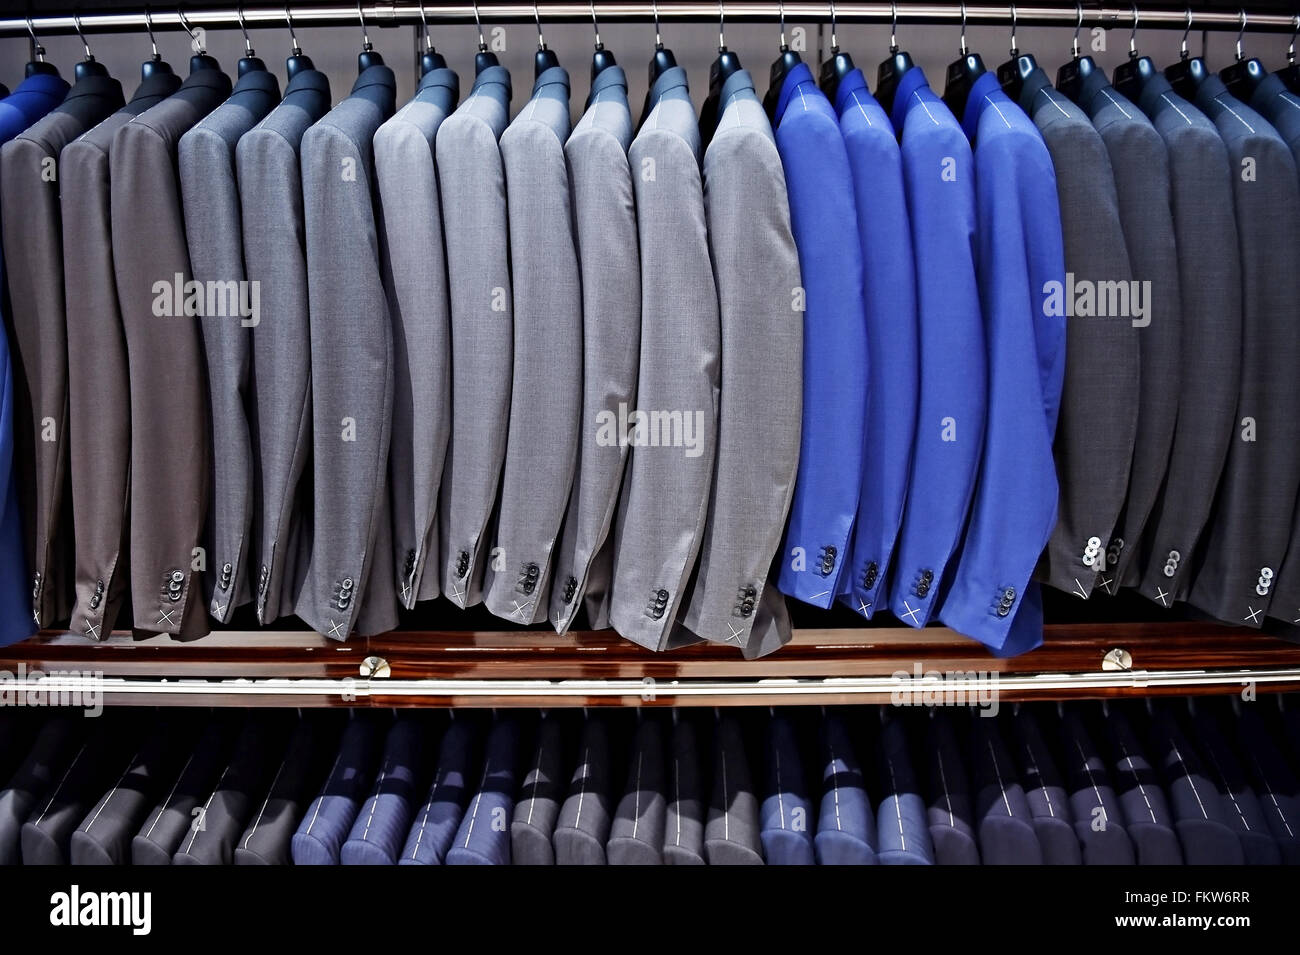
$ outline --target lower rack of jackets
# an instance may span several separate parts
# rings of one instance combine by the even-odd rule
[[[114,709],[98,721],[36,710],[0,716],[0,863],[29,864],[1272,864],[1300,862],[1300,700],[1230,706],[1225,700],[1162,698],[1143,703],[1022,704],[999,709],[994,697],[973,708],[876,707],[649,711],[457,711],[452,719],[425,711],[324,712],[172,710],[164,721],[147,712]]]

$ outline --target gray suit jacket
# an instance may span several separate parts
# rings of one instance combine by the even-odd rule
[[[383,227],[374,193],[372,143],[375,132],[395,109],[395,77],[387,66],[372,66],[359,76],[350,95],[303,135],[301,150],[311,334],[313,441],[313,545],[295,612],[322,635],[344,641],[355,628],[365,636],[393,629],[397,621],[387,477],[393,394],[392,327],[381,277],[380,238]]]
[[[69,452],[76,547],[75,604],[69,629],[97,640],[107,637],[114,625],[130,577],[126,558],[131,431],[128,360],[115,280],[110,221],[110,147],[119,128],[178,89],[181,79],[172,74],[156,74],[141,84],[129,104],[62,149],[59,160],[66,323],[67,340],[78,344],[68,350]]]
[[[619,66],[604,69],[593,81],[588,108],[565,145],[583,297],[582,361],[583,377],[582,415],[577,467],[560,545],[555,555],[555,574],[551,591],[550,618],[559,634],[568,630],[581,604],[585,603],[591,628],[609,627],[609,593],[612,562],[611,528],[628,456],[625,443],[596,441],[601,423],[635,405],[641,297],[635,200],[627,150],[632,140],[632,120],[628,105],[626,76]]]
[[[68,618],[72,608],[72,523],[68,460],[68,340],[66,335],[63,261],[57,158],[65,145],[123,105],[120,83],[107,77],[91,76],[76,83],[60,106],[0,148],[0,198],[8,212],[3,221],[3,243],[11,306],[9,313],[14,389],[15,470],[20,497],[28,570],[33,574],[32,613],[38,626],[49,627]]]
[[[119,128],[110,151],[112,242],[117,287],[127,346],[131,401],[131,591],[135,625],[140,630],[190,638],[208,633],[207,620],[195,592],[205,561],[199,546],[208,502],[210,444],[207,423],[207,395],[199,322],[184,293],[191,277],[177,177],[177,143],[181,135],[223,101],[231,91],[230,79],[216,68],[193,71],[176,93]]]
[[[1108,557],[1106,551],[1126,496],[1137,428],[1140,376],[1138,331],[1128,316],[1068,316],[1067,321],[1066,367],[1055,449],[1060,488],[1058,519],[1039,571],[1040,578],[1060,590],[1088,598]],[[1129,282],[1133,278],[1111,165],[1103,139],[1080,108],[1053,89],[1040,69],[1028,77],[1020,100],[1043,135],[1056,171],[1067,273],[1076,283]]]
[[[490,518],[496,499],[505,450],[510,404],[513,327],[505,178],[498,141],[507,125],[511,90],[509,73],[502,67],[487,67],[477,77],[470,95],[441,127],[435,144],[450,283],[452,350],[452,428],[441,487],[439,528],[444,593],[459,607],[481,603]]]
[[[625,435],[620,421],[615,438],[634,442],[616,523],[611,614],[612,625],[622,636],[652,650],[665,649],[701,545],[713,474],[719,392],[720,331],[717,293],[710,264],[699,155],[700,136],[683,69],[673,68],[661,74],[652,91],[653,108],[629,150],[637,207],[642,279],[642,329],[637,408]]]
[[[266,70],[253,70],[240,77],[229,99],[181,137],[177,150],[187,239],[194,279],[207,286],[201,322],[209,388],[209,424],[213,440],[211,507],[206,538],[209,567],[203,581],[211,615],[219,622],[228,623],[235,609],[250,600],[247,559],[252,514],[255,509],[250,431],[247,411],[251,322],[261,322],[260,289],[254,299],[250,286],[240,287],[246,280],[241,229],[240,201],[236,179],[236,145],[239,139],[271,110],[279,99],[278,81]]]
[[[1300,297],[1300,186],[1296,162],[1285,142],[1265,119],[1227,93],[1218,77],[1208,77],[1199,86],[1195,103],[1214,121],[1227,146],[1233,178],[1243,283],[1242,374],[1236,417],[1223,476],[1188,598],[1190,605],[1224,622],[1259,628],[1268,610],[1287,546],[1300,478],[1300,420],[1295,413],[1295,375],[1300,363],[1300,325],[1294,318]]]
[[[1144,317],[1134,317],[1140,344],[1140,381],[1138,422],[1125,506],[1108,544],[1105,565],[1099,579],[1105,593],[1116,594],[1122,581],[1129,586],[1138,583],[1143,536],[1155,500],[1164,481],[1178,413],[1182,311],[1173,219],[1168,151],[1161,137],[1145,114],[1110,86],[1101,70],[1086,77],[1080,101],[1106,145],[1114,177],[1122,227],[1134,281],[1141,283]]]
[[[766,580],[786,522],[798,464],[802,406],[802,313],[792,308],[792,290],[801,287],[799,263],[791,228],[783,167],[769,123],[746,70],[733,74],[722,88],[719,124],[704,156],[704,193],[711,256],[721,309],[721,393],[717,454],[704,539],[692,592],[681,623],[692,633],[712,642],[734,644],[753,657],[776,649],[791,639],[790,623],[784,600]]]
[[[1183,313],[1180,355],[1181,369],[1177,421],[1164,487],[1153,508],[1142,548],[1143,570],[1138,590],[1165,608],[1186,599],[1194,565],[1193,552],[1207,522],[1229,446],[1237,430],[1236,407],[1241,375],[1241,269],[1232,191],[1234,175],[1225,145],[1214,124],[1201,111],[1174,93],[1162,75],[1146,82],[1140,102],[1167,145],[1172,190],[1173,218]]]
[[[394,403],[389,467],[393,515],[393,551],[399,600],[406,608],[440,595],[436,507],[451,423],[450,362],[450,305],[434,146],[440,126],[455,106],[460,82],[453,71],[441,68],[422,77],[415,97],[379,129],[374,140],[376,174],[384,227],[382,267],[393,323],[394,361]]]
[[[256,606],[259,623],[268,624],[294,608],[311,543],[311,495],[298,499],[298,484],[311,453],[311,364],[305,228],[299,150],[304,132],[330,109],[328,77],[316,70],[303,70],[289,80],[283,100],[258,125],[240,137],[236,150],[245,267],[248,280],[259,283],[262,313],[271,318],[252,328],[250,387],[253,398],[254,539],[256,543]]]
[[[582,402],[582,298],[564,146],[570,131],[568,74],[557,66],[538,76],[531,100],[500,138],[500,149],[506,176],[512,286],[514,297],[514,360],[506,457],[502,474],[495,554],[485,572],[485,604],[493,614],[516,623],[529,624],[547,619],[553,551],[563,521],[576,461]]]

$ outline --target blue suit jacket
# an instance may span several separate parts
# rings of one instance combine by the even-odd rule
[[[805,294],[803,369],[803,412],[799,463],[778,582],[781,592],[825,609],[837,596],[857,509],[862,476],[863,431],[867,394],[867,342],[863,304],[863,270],[849,161],[834,109],[816,85],[808,67],[802,63],[786,76],[776,110],[776,140],[786,179],[791,218]]]
[[[26,638],[36,631],[31,612],[31,600],[23,544],[21,520],[13,474],[13,387],[7,337],[0,334],[0,646],[10,645]],[[0,101],[0,144],[14,138],[61,103],[70,85],[57,75],[37,74],[24,80],[14,92]],[[7,302],[8,295],[3,278],[3,263],[0,259],[0,310]],[[0,320],[7,329],[7,322],[0,314]]]
[[[1065,368],[1065,316],[1048,314],[1045,301],[1049,288],[1065,289],[1064,253],[1055,174],[1048,150],[1033,122],[1002,92],[994,75],[988,72],[975,80],[965,112],[964,129],[975,140],[974,161],[978,227],[976,260],[988,369],[988,401],[983,454],[968,526],[954,580],[945,595],[939,615],[945,624],[1005,654],[1032,649],[1042,643],[1042,619],[1037,600],[1023,601],[1033,570],[1055,526],[1058,486],[1052,448]]]
[[[920,393],[909,489],[891,587],[891,610],[908,626],[923,627],[936,609],[943,574],[959,543],[972,494],[982,446],[986,403],[985,343],[975,265],[977,235],[973,157],[967,137],[953,115],[930,88],[921,69],[915,67],[902,76],[892,110],[893,124],[900,131],[904,180],[914,253],[919,327]]]
[[[852,175],[862,259],[867,346],[870,360],[862,483],[849,566],[841,580],[840,600],[870,620],[885,599],[887,575],[901,523],[911,467],[919,384],[915,278],[900,149],[888,116],[868,91],[861,71],[855,69],[841,80],[835,100]]]

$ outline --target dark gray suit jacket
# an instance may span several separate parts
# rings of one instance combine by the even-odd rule
[[[64,277],[67,339],[77,345],[68,350],[68,396],[73,515],[76,544],[76,602],[70,626],[72,632],[103,640],[113,628],[130,576],[126,553],[131,434],[127,351],[117,293],[111,237],[110,184],[110,149],[117,130],[176,90],[182,81],[172,73],[156,73],[140,85],[129,104],[62,149],[59,160],[63,247]]]
[[[32,613],[38,626],[49,627],[68,618],[72,608],[73,586],[71,562],[73,525],[69,481],[68,348],[57,158],[65,145],[124,104],[120,83],[108,77],[88,76],[73,86],[60,106],[0,148],[0,197],[7,212],[3,221],[3,244],[11,307],[9,313],[14,389],[14,459],[23,520],[28,570],[33,574]]]
[[[260,281],[257,296],[237,286],[246,281],[236,169],[236,145],[241,136],[262,119],[280,99],[277,79],[265,70],[251,70],[240,77],[229,99],[181,137],[178,148],[181,188],[189,252],[195,280],[208,285],[201,323],[209,384],[209,420],[213,442],[211,507],[206,537],[209,567],[204,579],[210,614],[219,622],[228,623],[235,609],[250,600],[247,560],[252,513],[255,509],[252,473],[253,466],[248,411],[249,397],[250,329],[261,321]]]
[[[1300,479],[1300,418],[1295,413],[1296,368],[1300,366],[1300,324],[1294,319],[1300,296],[1300,189],[1296,162],[1286,143],[1263,117],[1231,96],[1217,77],[1208,77],[1199,86],[1195,102],[1216,124],[1230,154],[1241,257],[1243,311],[1241,388],[1224,473],[1188,600],[1192,606],[1224,622],[1260,628],[1286,551]]]
[[[1182,314],[1167,145],[1144,113],[1110,86],[1101,70],[1087,76],[1079,99],[1105,143],[1114,177],[1120,217],[1134,280],[1142,293],[1143,316],[1131,319],[1137,328],[1140,350],[1140,381],[1138,423],[1124,509],[1106,548],[1106,561],[1099,579],[1105,593],[1116,594],[1122,581],[1130,585],[1138,583],[1143,536],[1154,501],[1164,481],[1178,411]]]
[[[392,565],[391,528],[387,478],[393,392],[392,328],[381,276],[379,236],[383,227],[375,194],[372,147],[373,135],[395,109],[395,77],[387,66],[372,66],[359,76],[349,96],[303,135],[301,150],[311,334],[313,441],[313,545],[295,612],[322,635],[344,641],[355,628],[368,635],[392,629],[397,623],[396,587]]]
[[[251,364],[255,514],[256,606],[259,623],[268,624],[294,608],[311,545],[311,499],[298,497],[298,485],[311,454],[311,364],[305,227],[299,154],[303,133],[330,109],[329,84],[323,72],[305,69],[289,80],[282,103],[237,142],[236,154],[246,275],[260,285],[262,311],[272,319],[258,324],[252,331]]]
[[[177,171],[178,138],[231,94],[230,78],[214,68],[194,71],[176,93],[119,128],[110,153],[112,241],[118,296],[126,335],[131,397],[131,593],[136,628],[190,639],[208,633],[208,624],[196,590],[207,562],[199,544],[207,511],[211,449],[207,421],[207,395],[199,321],[184,305],[184,284],[191,280]]]
[[[1060,493],[1057,525],[1048,544],[1039,578],[1060,590],[1089,598],[1106,559],[1106,549],[1125,499],[1137,428],[1140,379],[1138,331],[1129,318],[1069,315],[1067,319],[1066,368],[1055,447]],[[1041,70],[1036,70],[1025,82],[1020,101],[1042,133],[1056,170],[1067,275],[1077,282],[1129,282],[1133,276],[1121,221],[1115,181],[1104,141],[1082,110],[1053,89]]]
[[[1233,173],[1226,148],[1214,124],[1201,111],[1174,93],[1163,76],[1154,76],[1144,85],[1140,103],[1167,145],[1171,179],[1174,227],[1183,314],[1180,356],[1181,367],[1177,422],[1164,485],[1152,511],[1142,548],[1140,593],[1166,608],[1185,598],[1192,578],[1194,548],[1206,524],[1235,427],[1235,413],[1241,373],[1241,267],[1233,202]]]

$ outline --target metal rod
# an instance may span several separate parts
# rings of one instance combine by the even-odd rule
[[[606,21],[651,20],[651,3],[566,3],[539,1],[539,7],[551,22],[589,22],[594,9]],[[341,3],[294,7],[293,17],[296,24],[355,24],[358,13],[356,5]],[[1075,25],[1079,8],[1070,2],[1057,5],[1017,6],[1017,25]],[[957,23],[961,16],[960,4],[904,3],[898,4],[898,19],[912,23]],[[128,13],[81,13],[82,28],[95,32],[135,30],[146,27],[144,11]],[[421,23],[418,3],[371,4],[362,6],[362,14],[377,23]],[[719,9],[715,3],[665,3],[657,5],[660,20],[717,21]],[[185,10],[184,18],[194,26],[239,28],[240,15],[235,6]],[[891,18],[891,3],[836,3],[836,19],[888,23]],[[780,10],[777,1],[758,3],[727,2],[726,17],[732,21],[775,20]],[[1208,30],[1240,30],[1241,8],[1229,10],[1196,12],[1196,26]],[[526,22],[534,17],[532,3],[495,5],[480,12],[489,22]],[[1183,9],[1152,9],[1139,12],[1143,28],[1183,28],[1187,19]],[[472,4],[425,4],[426,16],[445,22],[473,22],[476,13]],[[1090,21],[1099,26],[1130,26],[1133,20],[1132,7],[1116,5],[1087,10]],[[1008,24],[1012,18],[1009,4],[968,6],[965,12],[970,23]],[[1296,24],[1294,14],[1260,13],[1250,14],[1251,29],[1261,32],[1291,32]],[[829,5],[824,1],[785,3],[788,19],[821,22],[829,19]],[[73,13],[34,17],[30,20],[44,34],[74,34],[77,28]],[[277,8],[245,9],[242,15],[247,24],[284,28],[284,13]],[[0,19],[0,35],[27,34],[29,21],[26,17]],[[154,23],[161,26],[181,26],[181,13],[160,11],[152,13]]]

